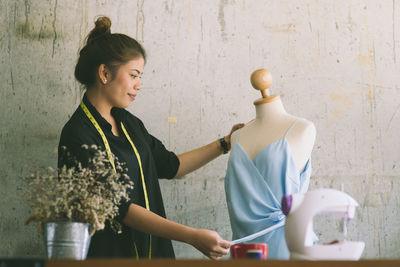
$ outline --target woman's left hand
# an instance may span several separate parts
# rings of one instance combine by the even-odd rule
[[[231,147],[231,136],[233,132],[245,126],[245,124],[243,123],[239,123],[234,125],[233,126],[230,132],[227,136],[224,136],[224,138],[228,146],[228,150],[230,151]]]

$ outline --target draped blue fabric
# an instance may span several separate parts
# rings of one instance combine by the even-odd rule
[[[233,240],[242,238],[278,224],[284,222],[285,216],[281,210],[281,200],[284,195],[296,193],[304,193],[307,191],[311,174],[311,157],[307,162],[305,167],[302,172],[298,171],[295,165],[290,148],[286,138],[287,135],[296,122],[294,122],[283,137],[275,142],[270,144],[261,150],[252,161],[238,142],[233,145],[229,158],[225,180],[225,185],[226,197],[229,214],[233,236]],[[284,233],[284,227],[282,226],[254,239],[246,241],[245,243],[267,243],[269,247],[268,256],[269,259],[289,259],[289,252],[286,245]],[[238,132],[237,141],[239,138],[240,132]]]

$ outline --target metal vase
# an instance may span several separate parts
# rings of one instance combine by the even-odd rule
[[[44,234],[46,249],[47,259],[67,259],[82,260],[86,259],[90,243],[91,237],[89,234],[89,223],[69,222],[49,222],[44,224]]]

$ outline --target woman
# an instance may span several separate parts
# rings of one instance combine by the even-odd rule
[[[99,17],[95,23],[95,27],[88,35],[86,44],[82,49],[75,70],[75,78],[86,87],[86,92],[80,105],[63,128],[59,145],[58,167],[65,165],[70,166],[74,163],[61,148],[66,147],[69,154],[84,165],[90,157],[89,151],[82,148],[83,144],[100,146],[116,156],[120,162],[126,163],[127,173],[134,183],[134,188],[130,195],[131,200],[120,205],[118,219],[122,224],[123,229],[122,234],[115,233],[107,223],[105,230],[95,232],[87,257],[130,257],[159,258],[174,257],[171,239],[191,244],[205,255],[215,260],[228,253],[231,243],[222,239],[216,232],[203,229],[196,229],[173,222],[166,219],[158,178],[170,178],[180,177],[200,167],[230,149],[230,136],[233,131],[243,126],[242,124],[235,125],[228,136],[198,149],[177,156],[172,152],[168,151],[160,141],[148,133],[142,122],[136,117],[125,110],[135,98],[142,86],[140,81],[146,58],[145,51],[137,41],[123,34],[110,34],[111,20],[106,17]]]

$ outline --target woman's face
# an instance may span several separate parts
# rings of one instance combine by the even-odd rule
[[[106,92],[107,96],[113,107],[126,108],[134,101],[136,96],[138,92],[142,87],[141,82],[141,76],[143,72],[144,64],[144,60],[141,56],[140,58],[132,60],[125,64],[120,66],[115,76],[106,86]]]

